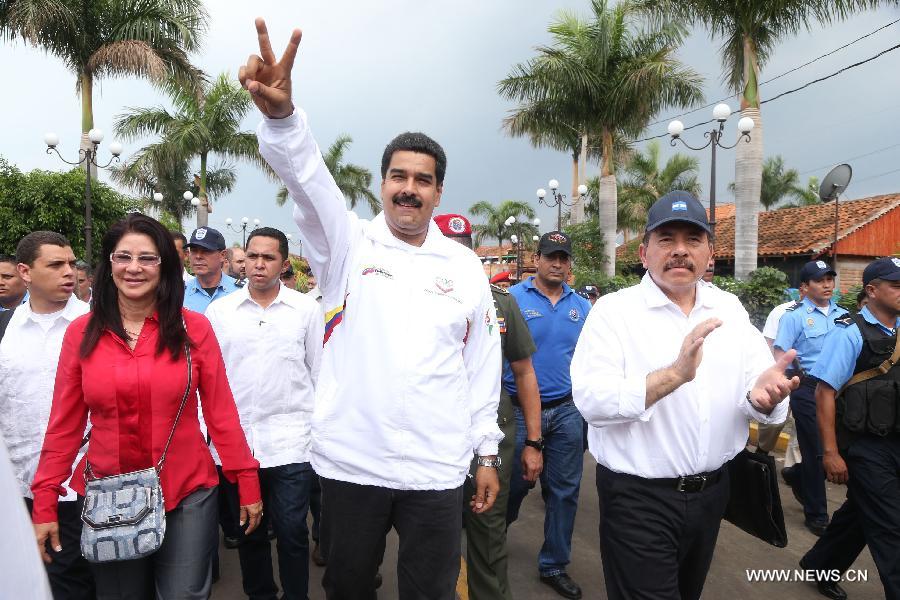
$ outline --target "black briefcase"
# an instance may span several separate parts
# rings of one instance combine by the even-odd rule
[[[781,548],[787,546],[787,536],[777,480],[775,461],[773,457],[752,452],[745,449],[729,462],[730,497],[724,518],[742,530],[774,546]]]

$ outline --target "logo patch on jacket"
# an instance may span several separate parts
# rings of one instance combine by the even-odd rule
[[[506,321],[504,317],[498,317],[497,322],[498,322],[499,330],[501,334],[505,334],[507,332]]]
[[[390,279],[393,279],[393,275],[389,272],[381,267],[373,266],[368,266],[363,269],[361,274],[364,276],[371,275],[376,275]]]
[[[443,277],[435,277],[435,283],[436,287],[444,293],[448,293],[454,290],[454,285],[453,280]]]
[[[580,314],[579,314],[578,310],[573,308],[569,313],[569,317],[573,322],[577,322],[580,318]]]

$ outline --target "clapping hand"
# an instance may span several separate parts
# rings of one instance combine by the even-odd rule
[[[294,109],[291,97],[292,90],[291,81],[291,72],[302,35],[299,29],[293,30],[290,40],[280,60],[276,61],[265,22],[262,18],[257,18],[255,22],[257,31],[260,55],[250,55],[246,65],[240,67],[238,77],[242,86],[249,91],[255,104],[266,117],[278,119],[291,115]]]

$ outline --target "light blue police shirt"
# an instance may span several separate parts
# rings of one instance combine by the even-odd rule
[[[863,348],[863,338],[857,324],[854,322],[846,327],[839,326],[827,336],[822,351],[822,359],[817,362],[812,370],[811,375],[816,378],[823,381],[837,391],[853,376],[856,362]],[[865,321],[876,326],[889,335],[894,335],[900,324],[899,316],[893,332],[874,317],[866,306],[859,312]]]
[[[212,295],[208,294],[199,283],[196,277],[189,280],[185,284],[184,307],[202,314],[212,301],[223,297],[239,289],[235,283],[235,279],[222,272],[219,284]]]
[[[798,359],[802,369],[808,374],[819,358],[827,334],[838,326],[834,323],[834,319],[848,313],[846,310],[839,306],[832,300],[829,304],[829,308],[827,317],[807,296],[797,308],[787,311],[780,319],[778,331],[774,343],[774,347],[787,351],[793,348],[797,351]]]

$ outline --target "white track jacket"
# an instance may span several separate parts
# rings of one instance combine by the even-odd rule
[[[347,482],[405,490],[437,490],[458,488],[464,481],[474,452],[480,455],[495,455],[502,435],[496,423],[501,365],[500,337],[490,289],[479,259],[472,251],[444,236],[432,221],[423,246],[414,247],[392,236],[382,212],[370,222],[347,210],[345,200],[326,167],[302,111],[298,109],[289,118],[264,121],[257,130],[261,153],[286,185],[295,202],[294,217],[300,231],[303,250],[321,289],[325,314],[325,342],[313,413],[311,463],[319,476]]]

